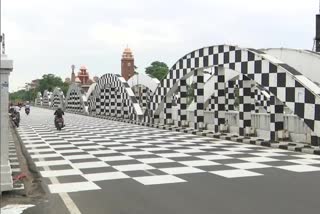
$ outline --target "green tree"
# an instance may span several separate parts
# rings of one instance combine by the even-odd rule
[[[55,87],[60,87],[62,90],[65,86],[64,83],[61,78],[56,76],[53,74],[46,74],[41,77],[43,78],[39,80],[39,86],[37,87],[37,91],[39,91],[43,94],[44,91],[47,90],[52,92],[53,91]]]
[[[152,62],[150,66],[146,68],[145,73],[149,75],[149,76],[153,78],[158,78],[156,79],[160,80],[164,79],[167,74],[169,70],[168,66],[163,62],[155,61],[153,62]]]
[[[19,103],[17,102],[33,101],[35,99],[36,95],[36,91],[35,89],[27,91],[23,89],[24,90],[20,90],[9,94],[9,98],[10,102]]]

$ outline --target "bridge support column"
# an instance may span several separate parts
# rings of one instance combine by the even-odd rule
[[[320,137],[319,137],[313,132],[311,132],[311,145],[316,146],[320,146]]]
[[[280,137],[281,138],[282,138],[284,126],[284,106],[282,102],[277,99],[274,95],[271,95],[270,98],[270,140],[273,141],[278,141]]]
[[[116,115],[116,88],[114,87],[111,88],[110,99],[111,115],[113,117],[117,116]]]
[[[235,98],[235,94],[234,96],[235,91],[234,89],[235,85],[235,81],[230,81],[230,79],[227,83],[227,87],[226,100],[226,111],[231,111],[235,110],[234,106]]]
[[[167,96],[165,97],[164,110],[164,124],[171,124],[172,122],[172,96]]]
[[[239,80],[239,133],[242,137],[243,136],[250,134],[251,124],[251,112],[252,108],[251,101],[252,103],[251,96],[251,87],[252,81],[247,77],[241,74],[240,73]]]
[[[225,124],[225,99],[226,95],[225,92],[225,73],[224,69],[219,67],[216,72],[217,81],[214,84],[217,95],[216,94],[215,99],[214,118],[214,122],[215,132],[218,132],[223,131],[220,126]]]
[[[177,102],[178,114],[178,126],[185,126],[187,122],[187,80],[185,79],[181,79],[180,82],[180,84],[178,88],[178,98]]]
[[[1,192],[11,190],[13,189],[13,183],[11,175],[12,174],[11,167],[9,163],[9,149],[8,151],[9,137],[8,135],[9,131],[9,120],[8,116],[9,94],[8,88],[9,86],[9,75],[13,68],[13,61],[8,59],[5,54],[1,54],[0,79],[1,96],[0,97],[0,115],[1,119],[0,137],[1,141],[0,142],[1,146],[0,155],[1,160],[0,164],[0,171],[1,177],[0,175]]]
[[[204,128],[204,77],[202,68],[197,70],[195,70],[194,75],[195,88],[194,89],[194,100],[196,104],[196,108],[194,112],[194,129]]]

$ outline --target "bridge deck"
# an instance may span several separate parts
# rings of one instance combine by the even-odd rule
[[[65,117],[66,127],[61,131],[55,130],[53,122],[53,111],[44,109],[32,108],[29,116],[22,114],[21,126],[18,131],[28,151],[43,177],[49,193],[54,195],[67,193],[78,208],[83,213],[160,213],[182,213],[186,214],[203,213],[280,213],[311,213],[319,210],[320,180],[320,156],[310,155],[288,151],[207,138],[188,134],[157,129],[67,113]],[[27,210],[32,213],[43,212],[41,206]],[[45,211],[50,214],[50,209]]]

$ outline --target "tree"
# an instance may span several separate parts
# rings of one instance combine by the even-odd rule
[[[9,96],[10,102],[19,103],[17,102],[32,101],[35,99],[36,95],[36,90],[34,89],[27,91],[23,89],[24,90],[20,90],[12,93],[11,92]]]
[[[52,92],[53,91],[55,87],[60,87],[64,94],[66,94],[69,87],[69,83],[64,83],[61,78],[56,76],[53,74],[46,74],[41,77],[43,78],[39,80],[39,85],[34,89],[32,89],[28,91],[24,90],[20,90],[12,93],[10,93],[10,101],[15,102],[31,101],[35,100],[36,96],[37,96],[37,92],[41,92],[41,94],[43,94],[45,90],[51,91]]]
[[[56,76],[53,74],[46,74],[41,77],[43,78],[39,80],[39,86],[37,87],[37,91],[40,91],[43,95],[44,90],[53,91],[55,87],[62,87],[64,84],[61,78]]]
[[[152,62],[150,66],[146,68],[145,73],[149,75],[149,76],[153,78],[158,78],[156,79],[160,80],[164,79],[167,74],[169,70],[168,66],[163,62],[155,61],[153,62]]]

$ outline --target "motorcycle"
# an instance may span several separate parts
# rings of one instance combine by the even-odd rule
[[[57,129],[57,130],[62,131],[60,130],[64,127],[64,123],[63,118],[56,118],[55,121],[55,125]]]
[[[16,113],[11,115],[12,120],[17,128],[18,127],[19,127],[20,120],[20,116],[19,113]]]
[[[25,112],[28,116],[30,112],[30,110],[31,109],[27,108],[26,107]]]

